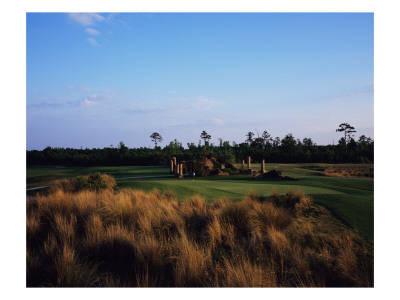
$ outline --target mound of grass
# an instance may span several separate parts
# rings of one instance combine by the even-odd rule
[[[280,170],[274,169],[269,171],[264,174],[263,173],[263,177],[268,178],[280,178],[282,176],[282,172]]]
[[[116,185],[115,179],[111,176],[106,174],[102,174],[98,172],[85,176],[79,176],[74,179],[62,179],[53,181],[50,187],[50,191],[62,190],[65,192],[78,192],[84,190],[93,190],[98,192],[102,190],[109,189],[115,189]]]
[[[78,191],[53,188],[47,195],[38,195],[36,199],[27,201],[27,286],[61,286],[76,287],[80,286],[185,287],[197,287],[332,286],[373,286],[372,258],[360,237],[348,231],[337,234],[323,234],[313,227],[324,222],[324,215],[315,210],[311,211],[319,216],[316,223],[312,214],[305,209],[295,215],[292,210],[299,202],[291,198],[303,197],[300,192],[282,201],[271,201],[251,193],[241,201],[232,202],[227,199],[221,199],[209,204],[201,196],[193,196],[185,202],[177,202],[170,191],[162,193],[157,190],[150,192],[126,189],[117,190],[107,189],[99,191],[88,189]],[[271,198],[280,198],[276,191]],[[292,203],[289,208],[285,207],[285,202]]]

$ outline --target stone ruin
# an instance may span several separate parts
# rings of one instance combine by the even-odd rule
[[[184,174],[192,176],[194,171],[196,177],[201,177],[213,175],[222,175],[229,176],[231,171],[232,172],[239,170],[232,164],[228,163],[222,164],[217,161],[216,158],[211,155],[207,156],[198,161],[183,161],[178,164],[175,156],[170,162],[170,173],[173,174],[179,178],[183,178]]]
[[[295,181],[298,180],[287,176],[282,176],[282,172],[279,170],[275,168],[269,171],[266,171],[265,164],[265,160],[262,160],[261,164],[261,168],[260,171],[256,172],[254,170],[253,175],[253,179],[257,179],[272,178],[283,180],[290,180]]]
[[[266,173],[265,162],[264,158],[261,163],[261,171],[252,171],[251,160],[251,156],[247,156],[247,164],[244,159],[240,169],[236,168],[233,164],[229,163],[222,164],[217,161],[211,154],[198,161],[183,161],[178,164],[175,156],[170,162],[170,172],[179,178],[183,178],[184,174],[190,175],[191,177],[194,171],[196,177],[200,177],[214,175],[226,176],[233,175],[251,175],[252,173],[254,179],[258,179],[268,177],[281,177],[280,171],[275,170],[267,172]]]
[[[255,170],[253,173],[253,178],[264,178],[264,174],[266,173],[265,166],[265,160],[263,159],[261,163],[261,166],[260,171],[256,172]]]
[[[172,157],[174,158],[170,161],[170,173],[175,175],[179,178],[183,178],[184,170],[184,162],[178,163],[177,162],[176,157]]]

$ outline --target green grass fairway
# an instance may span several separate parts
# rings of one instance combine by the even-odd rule
[[[322,177],[299,177],[297,181],[265,180],[254,180],[249,176],[243,176],[221,177],[216,176],[205,178],[196,178],[194,181],[190,178],[179,179],[173,178],[163,178],[131,179],[118,181],[118,187],[127,187],[146,190],[158,189],[162,192],[173,190],[176,197],[180,200],[184,200],[193,195],[198,194],[204,197],[208,201],[212,201],[221,197],[226,197],[231,200],[235,201],[243,199],[252,189],[257,195],[269,196],[275,188],[282,196],[290,188],[298,189],[303,191],[314,199],[314,203],[323,206],[331,211],[333,215],[343,221],[348,225],[359,230],[364,236],[373,241],[373,180],[363,179],[334,178]]]
[[[169,174],[169,168],[161,166],[138,166],[104,167],[79,167],[71,168],[49,167],[43,167],[27,167],[27,188],[31,188],[48,185],[52,181],[56,179],[67,178],[71,178],[79,176],[91,174],[97,172],[106,173],[113,176],[115,178],[144,176],[167,175]]]
[[[311,195],[318,194],[322,195],[327,194],[343,195],[342,192],[321,187],[317,187],[310,185],[305,187],[300,181],[254,180],[249,176],[236,176],[220,178],[216,176],[205,178],[195,178],[194,180],[190,178],[179,179],[173,178],[156,178],[134,179],[118,180],[118,187],[127,187],[139,189],[150,190],[156,188],[163,192],[169,190],[173,190],[175,195],[179,200],[183,200],[195,194],[201,195],[209,202],[221,197],[226,197],[234,201],[240,200],[247,195],[249,191],[253,191],[257,194],[261,194],[265,196],[269,196],[275,188],[281,194],[286,192],[289,188],[300,189]]]
[[[304,169],[299,165],[279,165],[278,168],[285,174],[298,175],[295,181],[288,181],[272,179],[266,180],[254,180],[249,176],[218,176],[195,178],[194,183],[192,178],[178,179],[174,177],[156,178],[126,179],[116,181],[119,188],[131,188],[149,190],[156,188],[163,192],[172,190],[176,198],[181,201],[198,193],[210,202],[221,197],[226,197],[233,201],[242,200],[252,189],[257,195],[269,196],[275,188],[282,196],[290,188],[298,189],[303,191],[314,199],[314,203],[325,207],[336,217],[349,226],[358,230],[367,238],[373,242],[374,230],[374,183],[374,179],[336,178],[317,175],[313,170]],[[107,173],[117,178],[142,176],[169,175],[169,168],[160,166],[130,167],[122,167],[61,168],[41,167],[27,167],[27,188],[50,184],[51,180],[59,178],[66,178],[98,172]],[[267,170],[271,169],[273,165],[268,165]]]

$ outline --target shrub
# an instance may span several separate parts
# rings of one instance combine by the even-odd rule
[[[88,176],[79,176],[76,178],[75,185],[75,190],[79,191],[82,190],[86,189],[98,191],[105,189],[111,189],[115,187],[116,183],[114,178],[106,174],[102,174],[98,172],[95,173]]]
[[[112,176],[106,174],[102,174],[98,172],[87,176],[79,176],[74,179],[62,179],[53,181],[50,187],[50,194],[53,194],[58,191],[62,191],[66,193],[71,193],[78,192],[84,190],[90,190],[100,192],[98,191],[109,189],[114,189],[117,184]]]
[[[50,187],[50,194],[61,190],[62,191],[68,193],[78,192],[84,190],[88,190],[99,191],[107,189],[115,189],[116,185],[115,179],[111,176],[106,174],[102,174],[98,172],[87,176],[79,176],[74,179],[65,179],[57,180],[53,181]]]

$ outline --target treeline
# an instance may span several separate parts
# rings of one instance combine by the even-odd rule
[[[253,162],[260,162],[263,158],[268,163],[374,163],[374,141],[362,135],[358,140],[341,138],[337,145],[316,145],[311,138],[306,138],[302,141],[294,138],[292,134],[288,134],[283,138],[249,138],[246,142],[238,144],[219,139],[219,144],[210,143],[206,140],[201,144],[188,143],[186,149],[175,139],[163,148],[156,145],[153,149],[144,147],[136,148],[129,148],[122,142],[116,147],[96,148],[92,149],[56,148],[48,147],[41,151],[27,150],[27,165],[54,165],[77,166],[142,165],[152,165],[167,164],[174,155],[180,161],[199,160],[203,157],[211,154],[221,163],[229,162],[238,163],[250,156]]]

